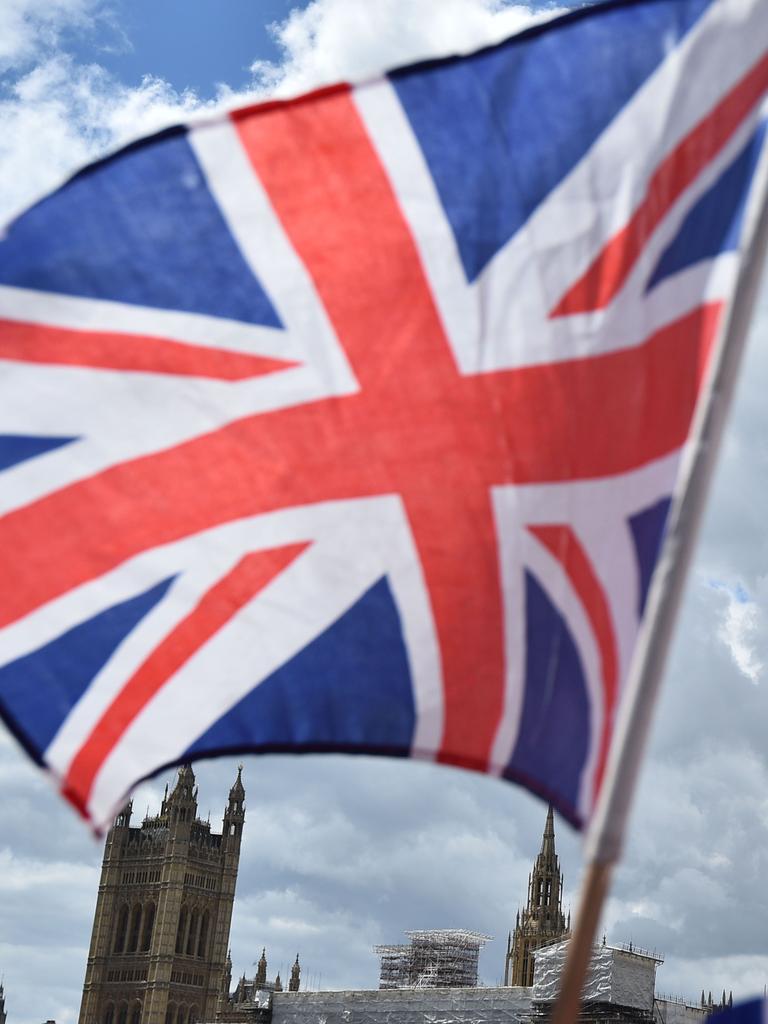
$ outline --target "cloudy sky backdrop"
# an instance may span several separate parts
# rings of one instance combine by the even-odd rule
[[[607,937],[655,948],[666,954],[657,988],[697,998],[701,990],[732,988],[736,998],[762,991],[768,979],[768,652],[765,641],[768,610],[768,289],[764,288],[730,427],[691,578],[623,863],[604,920]],[[217,103],[374,73],[384,67],[493,41],[550,8],[541,2],[533,10],[490,0],[320,0],[298,5],[292,0],[162,0],[3,0],[0,4],[0,222],[85,161],[123,141]],[[448,769],[367,759],[266,757],[246,759],[247,821],[232,933],[233,970],[250,972],[265,944],[272,972],[285,973],[298,950],[311,987],[368,987],[378,982],[373,943],[398,941],[405,929],[448,926],[478,929],[496,937],[481,956],[481,977],[491,985],[501,980],[506,933],[525,894],[528,871],[540,840],[546,808],[513,786]],[[0,732],[0,976],[4,977],[10,1024],[76,1021],[103,850],[4,732]],[[199,766],[201,810],[218,822],[235,769],[234,761]],[[573,902],[581,864],[580,839],[558,822],[558,843],[566,878],[566,902]],[[158,803],[165,778],[142,788],[134,804],[140,816]]]

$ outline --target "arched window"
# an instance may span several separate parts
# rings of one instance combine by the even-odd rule
[[[189,1011],[188,1024],[197,1024],[198,1018],[198,1010],[197,1006],[192,1006]]]
[[[145,907],[142,934],[141,951],[149,951],[151,943],[155,914],[155,906],[152,902]]]
[[[115,1009],[113,1003],[109,1003],[106,1008],[104,1016],[104,1024],[114,1024],[114,1013]]]
[[[165,1020],[165,1024],[174,1024],[176,1007],[174,1003],[169,1003],[166,1012]]]
[[[184,952],[184,942],[188,912],[186,906],[182,906],[179,918],[175,951],[180,954]]]
[[[127,1003],[121,1003],[119,1007],[117,1019],[117,1024],[127,1024],[127,1009],[128,1011]]]
[[[126,948],[126,952],[135,952],[138,947],[142,909],[140,904],[136,904],[132,911],[128,942]]]
[[[185,1007],[180,1005],[178,1009],[176,1024],[185,1024],[186,1017],[185,1012]]]
[[[197,949],[197,956],[203,958],[206,954],[206,949],[209,927],[209,913],[207,910],[203,913],[200,927],[200,931]]]
[[[199,927],[199,911],[196,907],[191,913],[189,931],[186,947],[186,955],[195,955],[197,934]]]
[[[140,1024],[142,1008],[141,1002],[137,1000],[134,1004],[131,1013],[130,1024]]]
[[[128,923],[129,909],[127,904],[123,904],[120,909],[115,933],[114,952],[118,953],[122,953],[125,948],[126,936]],[[114,1006],[112,1010],[114,1014]]]

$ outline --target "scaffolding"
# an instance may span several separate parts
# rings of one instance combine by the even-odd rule
[[[375,946],[374,951],[380,958],[381,963],[379,989],[478,987],[479,951],[492,937],[475,932],[459,929],[434,929],[405,932],[410,941],[406,944]]]

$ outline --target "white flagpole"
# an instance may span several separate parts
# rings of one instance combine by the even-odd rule
[[[727,414],[730,406],[762,274],[768,242],[768,146],[763,149],[745,224],[754,223],[742,260],[738,282],[713,359],[705,395],[698,404],[691,439],[686,446],[663,549],[652,580],[647,607],[618,717],[605,777],[585,844],[585,873],[579,897],[579,905],[552,1024],[573,1024],[578,1014],[582,988],[613,867],[620,857],[625,829],[686,578],[692,558]]]

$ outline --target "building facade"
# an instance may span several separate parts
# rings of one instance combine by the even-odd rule
[[[79,1024],[190,1024],[214,1020],[227,965],[227,951],[245,811],[245,795],[240,768],[224,812],[222,833],[216,833],[197,815],[197,789],[191,765],[183,765],[169,795],[167,786],[159,815],[146,817],[139,826],[131,826],[132,804],[128,803],[116,818],[106,842],[79,1019]]]
[[[562,910],[562,892],[563,882],[558,858],[556,854],[553,811],[550,805],[546,819],[541,848],[529,877],[527,906],[518,912],[515,929],[509,936],[505,963],[504,986],[532,986],[534,977],[534,959],[531,953],[537,948],[568,937],[570,933],[570,913],[567,922]]]

